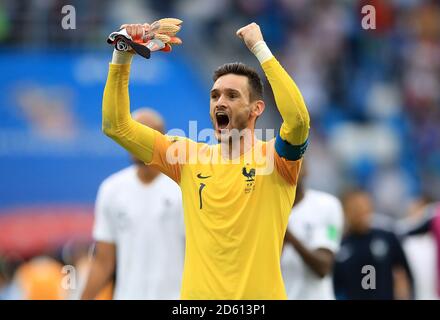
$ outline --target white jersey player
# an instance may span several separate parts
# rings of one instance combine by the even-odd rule
[[[285,244],[281,260],[282,271],[288,300],[330,300],[335,299],[332,282],[331,272],[335,255],[339,249],[342,234],[344,217],[341,203],[337,198],[330,194],[323,192],[304,188],[305,162],[303,166],[297,189],[296,200],[291,213],[285,239]]]
[[[113,299],[179,299],[180,293],[181,278],[183,269],[185,243],[182,206],[180,189],[176,183],[169,178],[153,168],[145,165],[135,159],[135,164],[112,175],[101,184],[97,199],[93,235],[96,242],[96,252],[85,288],[82,295],[82,299],[93,299],[109,280],[116,270],[116,279]],[[143,110],[134,115],[137,121],[161,131],[163,130],[163,125],[159,116],[151,111]]]

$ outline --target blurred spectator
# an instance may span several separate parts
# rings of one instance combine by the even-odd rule
[[[364,191],[356,190],[345,194],[342,200],[346,221],[346,233],[342,241],[341,248],[337,256],[334,271],[334,278],[335,294],[338,299],[409,299],[413,297],[413,286],[412,275],[406,257],[397,237],[391,232],[371,227],[373,211],[373,205],[370,195]]]
[[[61,263],[48,256],[40,256],[34,258],[27,262],[22,264],[17,270],[14,276],[15,285],[20,289],[20,299],[29,300],[60,300],[66,298],[66,291],[62,286],[63,276]]]
[[[403,238],[403,247],[407,255],[409,264],[413,273],[415,289],[415,298],[423,300],[440,299],[440,260],[439,256],[440,248],[440,229],[438,223],[440,216],[440,203],[433,202],[429,197],[422,197],[415,200],[407,217],[398,223],[398,230]]]
[[[20,293],[19,289],[12,280],[12,267],[7,259],[5,259],[0,256],[0,300],[15,300],[20,298]]]

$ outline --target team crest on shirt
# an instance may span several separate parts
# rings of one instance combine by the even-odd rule
[[[243,167],[242,170],[242,174],[245,178],[246,185],[244,191],[246,192],[244,193],[249,193],[255,189],[255,182],[256,170],[255,168],[251,168]]]

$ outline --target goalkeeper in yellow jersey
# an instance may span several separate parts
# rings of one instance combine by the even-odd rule
[[[169,137],[135,121],[130,117],[129,94],[128,88],[132,51],[114,51],[103,98],[103,131],[137,158],[157,168],[178,183],[182,192],[186,233],[186,253],[181,292],[181,299],[286,299],[280,264],[284,236],[293,202],[303,154],[307,145],[309,129],[309,116],[301,94],[294,82],[272,54],[264,41],[259,26],[253,23],[238,30],[237,34],[259,61],[272,88],[277,107],[283,119],[282,127],[276,138],[266,142],[257,139],[254,134],[255,122],[265,109],[261,79],[254,70],[240,63],[229,63],[218,68],[214,73],[214,81],[210,94],[210,114],[218,144],[210,145],[183,138]],[[133,39],[141,39],[146,35],[142,25],[124,25],[124,32]],[[172,37],[170,44],[182,42]],[[192,107],[189,102],[183,103],[188,108]]]

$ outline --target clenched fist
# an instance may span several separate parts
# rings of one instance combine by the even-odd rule
[[[259,41],[263,41],[263,38],[259,25],[255,23],[251,23],[241,28],[236,32],[237,36],[241,38],[245,43],[247,47],[251,50],[255,44]]]

